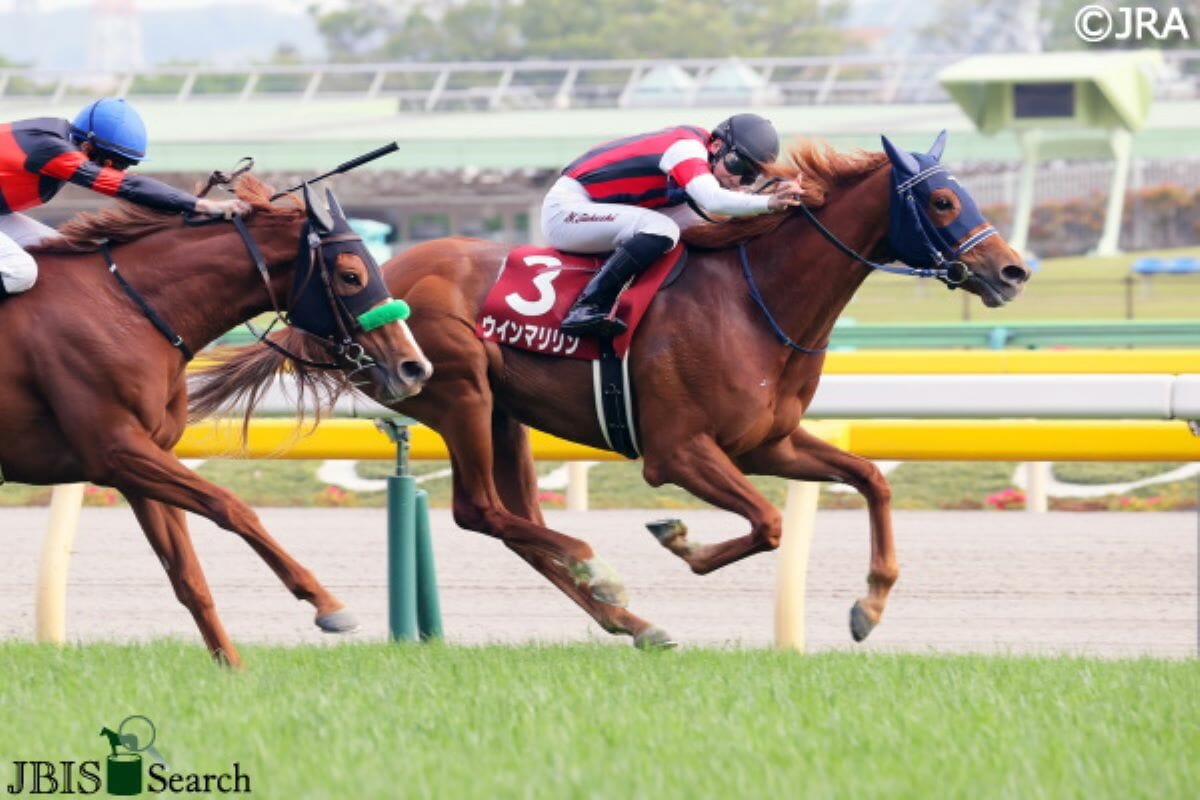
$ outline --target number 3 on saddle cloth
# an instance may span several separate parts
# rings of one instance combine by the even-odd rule
[[[588,360],[601,358],[602,341],[595,337],[580,337],[561,333],[559,326],[574,301],[603,262],[603,257],[566,253],[548,248],[525,246],[510,251],[501,270],[482,307],[475,330],[479,338],[545,355]],[[628,326],[627,330],[612,340],[611,346],[618,358],[625,358],[637,327],[655,294],[680,261],[685,248],[678,245],[637,277],[618,298],[617,314]]]

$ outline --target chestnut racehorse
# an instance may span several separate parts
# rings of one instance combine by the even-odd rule
[[[867,594],[851,608],[851,635],[861,641],[880,619],[899,570],[894,549],[888,483],[872,462],[842,451],[797,427],[820,381],[824,349],[839,314],[874,267],[936,278],[980,296],[986,306],[998,306],[1017,296],[1030,275],[1020,258],[982,217],[971,198],[939,162],[944,134],[928,153],[906,153],[884,139],[886,153],[841,154],[803,142],[791,150],[791,166],[775,168],[778,174],[802,174],[813,216],[806,209],[689,229],[684,236],[693,249],[680,279],[659,291],[636,332],[629,356],[646,481],[653,486],[672,482],[707,502],[748,519],[750,532],[712,545],[692,542],[678,520],[648,526],[663,545],[701,575],[780,544],[781,515],[745,478],[746,473],[851,484],[867,499],[872,537]],[[639,646],[672,645],[669,634],[625,608],[625,592],[617,576],[597,558],[587,543],[547,528],[536,499],[536,480],[525,425],[595,447],[607,447],[596,417],[591,363],[534,354],[476,338],[475,319],[509,248],[503,244],[452,237],[415,246],[384,266],[390,289],[413,302],[412,329],[437,369],[422,395],[391,405],[437,430],[446,440],[453,462],[453,512],[459,526],[498,537],[592,615],[607,632],[630,634]],[[214,371],[202,398],[203,410],[212,411],[228,393],[248,358],[265,372],[273,354],[246,352]],[[910,267],[868,264],[866,259],[896,259]]]
[[[386,324],[358,326],[346,316],[347,338],[330,340],[333,361],[371,376],[380,393],[396,402],[419,391],[431,368],[403,321],[403,304],[391,300],[378,269],[358,239],[336,228],[344,219],[336,207],[332,218],[291,198],[287,205],[271,205],[269,187],[245,174],[236,191],[254,207],[247,219],[188,225],[179,217],[123,204],[70,221],[59,231],[62,238],[33,249],[42,279],[32,291],[0,301],[0,326],[9,341],[0,360],[0,471],[7,480],[41,485],[85,481],[117,488],[129,502],[182,603],[190,610],[213,657],[237,665],[241,659],[220,622],[186,527],[185,510],[202,515],[246,540],[297,598],[313,603],[319,627],[336,632],[356,627],[345,607],[267,533],[253,511],[235,496],[186,468],[171,452],[187,424],[186,364],[192,353],[243,320],[277,307],[285,311],[300,294],[296,274],[307,274],[306,285],[323,287],[317,268],[329,277],[332,294],[320,288],[327,322],[370,294],[375,317],[389,318]],[[145,313],[115,276],[120,275],[147,306]]]

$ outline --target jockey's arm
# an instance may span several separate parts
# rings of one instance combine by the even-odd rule
[[[166,212],[196,212],[215,215],[228,215],[234,212],[244,213],[250,207],[242,200],[217,201],[198,198],[150,177],[130,174],[108,167],[102,167],[92,161],[81,151],[66,145],[59,153],[45,162],[38,171],[49,177],[70,182],[100,193]]]
[[[82,152],[71,147],[45,163],[38,172],[49,177],[70,182],[101,194],[127,200],[136,204],[170,212],[191,212],[196,210],[196,197],[149,177],[128,174],[110,167],[102,167],[93,162]]]
[[[699,141],[689,139],[677,142],[665,151],[660,162],[660,167],[682,187],[696,204],[706,213],[737,217],[757,215],[769,211],[769,196],[757,195],[728,190],[720,186],[709,165],[707,151]]]

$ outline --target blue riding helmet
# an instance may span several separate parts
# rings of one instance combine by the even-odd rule
[[[140,115],[122,98],[101,98],[88,104],[76,115],[71,125],[72,137],[78,142],[89,141],[98,149],[134,163],[145,160],[147,141],[146,127]]]

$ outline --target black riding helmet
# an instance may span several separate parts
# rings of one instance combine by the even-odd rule
[[[732,116],[721,122],[712,132],[713,138],[721,140],[723,145],[716,157],[721,159],[730,149],[759,167],[772,163],[777,159],[780,149],[780,142],[778,134],[770,121],[758,115],[749,112]]]

